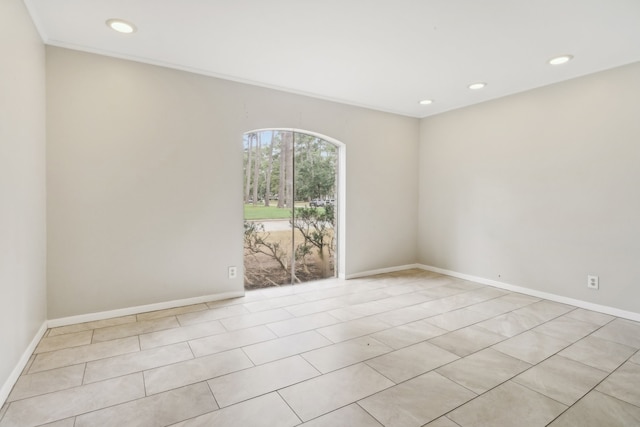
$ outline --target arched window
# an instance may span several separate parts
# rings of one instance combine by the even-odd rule
[[[244,269],[245,285],[247,289],[286,284],[292,284],[339,276],[344,278],[344,177],[345,147],[341,142],[316,133],[295,129],[274,129],[253,130],[243,135],[244,160]]]

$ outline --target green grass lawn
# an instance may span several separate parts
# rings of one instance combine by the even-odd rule
[[[244,204],[244,220],[257,220],[280,219],[291,219],[291,210],[287,208],[278,208],[275,206],[265,207],[264,204],[259,204],[255,206],[252,204]],[[295,207],[307,207],[308,204],[301,202],[296,202]],[[324,208],[317,208],[322,213],[324,213]]]
[[[258,204],[257,206],[253,206],[253,204],[244,204],[244,218],[247,220],[272,219],[289,219],[291,216],[291,210],[289,209],[278,208],[274,206],[266,207],[263,205]]]

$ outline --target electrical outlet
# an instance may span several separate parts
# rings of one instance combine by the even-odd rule
[[[231,267],[228,267],[228,278],[231,279],[235,279],[237,276],[237,267],[233,266],[229,266]]]
[[[588,288],[598,290],[599,288],[599,276],[589,275],[587,277],[587,286]]]

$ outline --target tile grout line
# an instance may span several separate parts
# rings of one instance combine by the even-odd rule
[[[85,380],[87,367],[88,363],[86,362],[85,362],[81,381],[80,383],[81,385],[85,385]],[[75,365],[70,365],[73,366]]]
[[[134,353],[139,350],[128,352],[111,356],[107,356],[94,359],[84,362],[67,364],[47,369],[43,369],[36,372],[29,372],[29,374],[34,374],[53,370],[68,367],[82,363],[87,363],[107,359],[114,357],[121,356],[126,354],[130,354]],[[63,351],[77,348],[105,343],[110,341],[104,341],[106,342],[101,342],[94,344],[87,344],[83,346],[71,347],[63,349],[53,351],[45,353],[39,353],[42,354],[53,353],[59,351]],[[134,337],[126,337],[124,338],[120,338],[117,340],[122,340],[132,338]]]
[[[383,423],[379,420],[372,414],[368,411],[359,403],[362,399],[360,400],[352,403],[354,404],[361,408],[361,409],[375,420],[380,426],[384,427]]]
[[[278,396],[287,406],[298,419],[301,422],[296,425],[304,424],[302,423],[308,422],[303,420],[301,416],[294,410],[286,399],[282,396],[280,392],[280,391],[285,388],[282,388],[274,391]]]
[[[214,393],[208,380],[204,381],[207,385],[207,387],[210,392],[215,404],[216,404],[217,408],[214,411],[222,409],[215,396],[215,393]],[[211,412],[213,412],[212,410]]]
[[[143,383],[144,393],[145,397],[149,397],[149,394],[147,389],[146,378],[144,374],[145,372],[145,370],[139,371],[142,378]]]
[[[445,418],[454,424],[455,426],[462,427],[464,427],[454,421],[450,418],[445,415],[443,415],[440,417],[438,418]]]

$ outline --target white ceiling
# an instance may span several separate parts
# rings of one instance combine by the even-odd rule
[[[125,0],[24,0],[44,41],[49,44],[175,68],[415,117],[423,117],[630,63],[640,61],[640,0]],[[120,18],[134,23],[139,30],[130,36],[116,33],[104,24],[109,18]],[[562,66],[551,66],[546,63],[552,57],[567,53],[574,55],[574,60]],[[466,86],[477,81],[488,82],[486,89],[471,92]],[[422,106],[417,103],[424,98],[434,99],[432,106]]]

